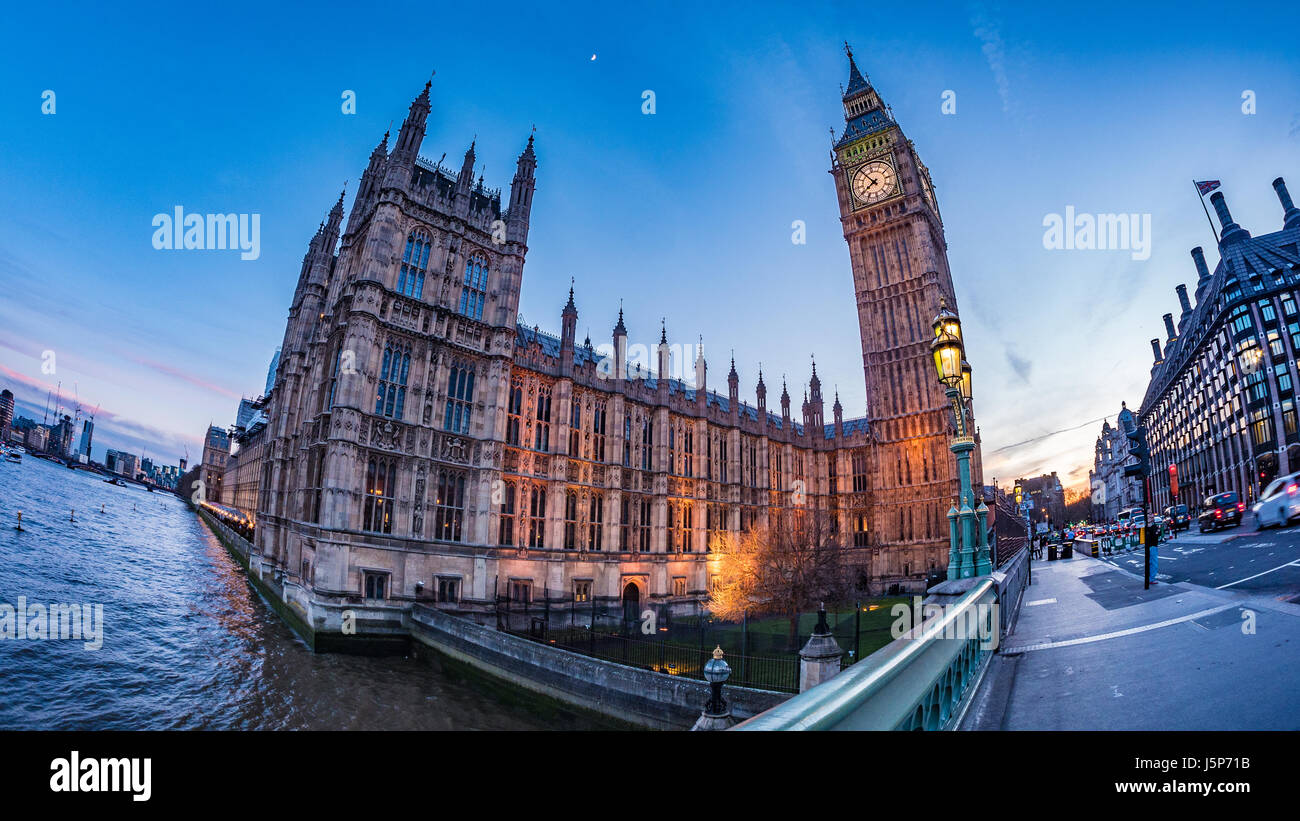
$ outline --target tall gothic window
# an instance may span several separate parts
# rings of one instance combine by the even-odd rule
[[[434,537],[445,541],[458,542],[462,541],[462,528],[466,479],[464,474],[446,470],[440,470],[438,475],[437,494],[435,501]]]
[[[719,443],[719,467],[720,481],[724,483],[728,483],[728,466],[727,443],[726,438],[720,438]]]
[[[405,396],[410,363],[410,349],[390,342],[385,347],[381,365],[379,384],[376,399],[375,414],[401,420],[403,416]]]
[[[653,429],[652,420],[648,417],[642,417],[641,444],[641,470],[651,470],[652,461]]]
[[[625,411],[623,433],[623,456],[622,463],[624,467],[631,467],[632,434],[631,413]]]
[[[474,388],[474,371],[468,365],[456,364],[450,370],[444,419],[444,429],[453,433],[468,434],[469,430]]]
[[[487,264],[483,257],[476,254],[467,261],[466,266],[460,305],[460,313],[472,319],[481,320],[486,296],[486,283],[488,271]]]
[[[692,503],[685,501],[682,505],[682,517],[681,540],[680,547],[683,552],[693,552],[693,513],[694,507]]]
[[[546,489],[544,485],[534,484],[529,487],[528,512],[528,546],[540,548],[545,546]]]
[[[590,495],[588,522],[588,534],[587,545],[589,550],[602,551],[603,533],[603,496],[597,492]]]
[[[306,508],[304,515],[305,520],[314,523],[319,523],[324,471],[325,452],[323,447],[313,448],[309,453],[307,469]]]
[[[578,501],[577,494],[572,491],[567,491],[565,497],[564,549],[572,550],[577,548],[576,540],[578,509]]]
[[[325,393],[323,411],[331,411],[334,404],[337,384],[340,368],[341,344],[340,347],[336,348],[333,356],[330,376]]]
[[[550,448],[549,439],[552,395],[550,386],[540,386],[538,392],[535,417],[536,422],[534,430],[534,449],[543,452],[549,452]]]
[[[417,229],[408,238],[400,269],[397,289],[399,293],[417,299],[421,299],[430,248],[429,236],[422,230]]]
[[[651,546],[650,540],[651,536],[651,501],[647,498],[642,498],[639,504],[639,517],[637,526],[638,536],[638,546],[639,552],[650,552]]]
[[[510,546],[514,545],[515,524],[517,512],[516,491],[516,484],[512,482],[505,482],[500,508],[498,544],[505,546]]]
[[[569,456],[576,458],[581,458],[580,446],[581,442],[581,401],[576,395],[572,400],[571,405]]]
[[[367,464],[365,491],[366,495],[363,511],[362,530],[371,532],[392,533],[392,509],[396,486],[396,460],[371,456]]]
[[[679,514],[679,507],[677,502],[669,501],[667,505],[668,535],[668,540],[666,548],[666,552],[676,552],[679,548],[682,540],[681,533],[681,520]]]
[[[511,384],[508,397],[506,439],[507,444],[519,445],[521,439],[523,393],[522,384],[516,381]]]
[[[632,511],[631,510],[631,500],[629,494],[623,494],[621,501],[619,515],[619,550],[626,552],[631,550],[630,532]]]
[[[591,416],[591,423],[592,443],[590,456],[593,461],[600,463],[605,462],[605,438],[606,406],[604,402],[598,401],[594,405]]]

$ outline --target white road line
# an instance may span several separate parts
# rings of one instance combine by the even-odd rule
[[[1300,560],[1296,560],[1274,568],[1215,588],[1220,590],[1265,575],[1290,566],[1300,566]]]
[[[1148,625],[1092,636],[1054,642],[1004,648],[1003,652],[1008,654],[1029,652],[1092,643],[1137,634],[1201,618],[1241,606],[1234,603],[1200,611],[1192,614]]]
[[[1047,598],[1049,599],[1044,599],[1027,602],[1025,606],[1033,606],[1044,605],[1048,604],[1057,603],[1057,598]]]

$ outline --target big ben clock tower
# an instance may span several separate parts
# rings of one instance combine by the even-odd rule
[[[914,577],[947,567],[949,551],[948,511],[959,491],[956,461],[948,446],[954,428],[949,404],[936,376],[930,350],[932,320],[939,313],[941,300],[956,311],[956,303],[941,219],[928,171],[868,79],[860,72],[847,45],[850,75],[843,97],[845,128],[834,144],[831,173],[835,179],[843,232],[850,254],[862,346],[869,424],[875,441],[872,474],[872,546],[881,548],[882,574]],[[978,484],[978,445],[973,460]]]

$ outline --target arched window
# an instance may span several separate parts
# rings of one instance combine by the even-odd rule
[[[476,320],[481,320],[486,296],[486,286],[488,271],[487,262],[481,256],[476,254],[467,261],[466,265],[459,312],[463,315]]]
[[[382,359],[376,399],[375,414],[397,419],[403,419],[405,392],[409,374],[410,356],[410,349],[391,342],[386,343]]]
[[[431,244],[428,236],[423,230],[417,229],[408,238],[400,269],[397,289],[398,293],[417,299],[421,298]]]

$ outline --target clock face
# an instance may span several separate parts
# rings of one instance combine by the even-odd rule
[[[897,187],[897,179],[895,169],[886,161],[873,161],[858,167],[854,172],[852,179],[852,191],[857,200],[865,204],[873,204],[880,201],[894,193]]]

